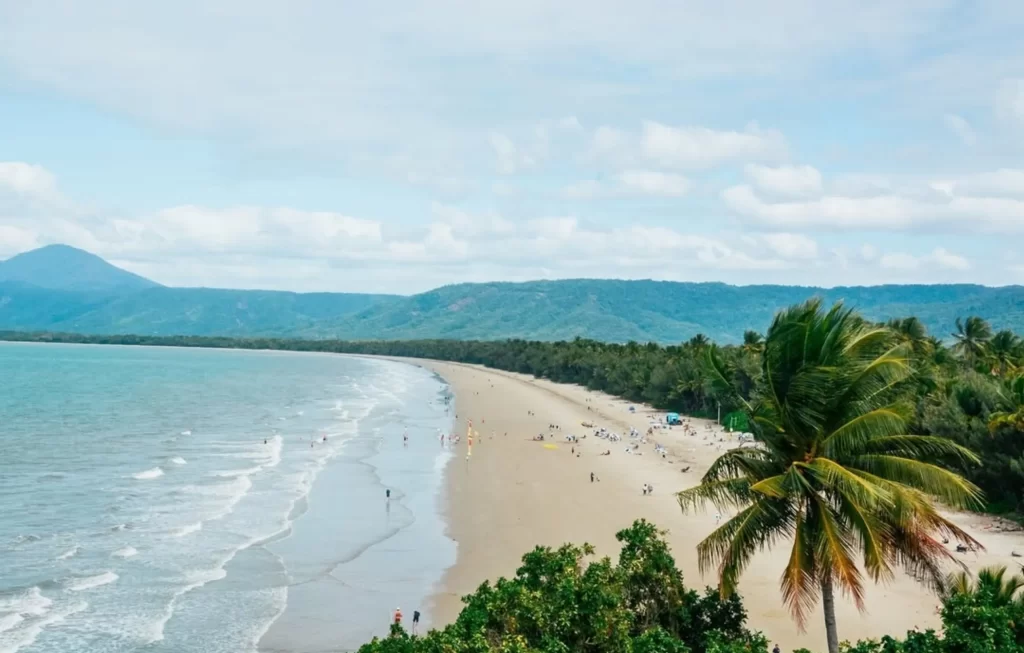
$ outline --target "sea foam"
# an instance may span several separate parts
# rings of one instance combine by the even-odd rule
[[[126,559],[136,556],[138,552],[136,548],[129,546],[127,546],[112,553],[111,557]]]
[[[33,587],[19,596],[5,599],[0,599],[0,612],[4,612],[13,613],[25,616],[40,616],[46,613],[52,605],[52,600],[42,595],[40,587]]]
[[[150,480],[158,478],[164,475],[163,470],[159,467],[154,467],[154,468],[133,474],[132,477],[137,480]]]
[[[73,583],[67,586],[69,590],[75,592],[84,591],[112,583],[118,580],[119,576],[111,570],[97,575],[78,579]]]
[[[80,547],[76,545],[70,549],[61,554],[62,555],[57,556],[57,560],[64,560],[69,559],[77,555],[80,551]]]

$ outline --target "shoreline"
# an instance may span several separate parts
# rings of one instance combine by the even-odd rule
[[[668,531],[666,536],[688,588],[697,589],[716,584],[714,572],[701,576],[696,562],[695,545],[716,527],[712,512],[683,515],[673,494],[698,483],[707,466],[726,448],[737,445],[735,437],[722,437],[711,420],[689,419],[697,435],[685,436],[681,428],[658,429],[639,450],[643,455],[626,454],[629,427],[645,432],[652,421],[662,421],[665,412],[630,402],[585,388],[468,364],[388,357],[435,372],[447,383],[454,396],[454,432],[464,436],[469,419],[480,436],[467,463],[465,436],[445,468],[440,510],[448,538],[456,542],[456,561],[443,575],[427,606],[431,626],[442,627],[453,621],[461,609],[461,597],[474,591],[484,581],[514,575],[523,554],[539,545],[556,546],[569,542],[594,544],[598,556],[617,556],[615,533],[641,517]],[[902,635],[907,629],[939,628],[938,599],[926,588],[898,571],[890,582],[876,585],[866,580],[866,613],[858,613],[851,601],[837,596],[837,614],[841,639],[879,638],[885,634]],[[782,604],[778,580],[789,552],[785,542],[773,549],[756,556],[740,580],[739,590],[748,614],[748,626],[762,632],[785,651],[801,647],[817,650],[824,646],[824,627],[813,615],[802,634]],[[972,570],[993,565],[1016,566],[1011,551],[1024,551],[1024,533],[1000,531],[999,518],[978,514],[955,514],[954,519],[988,549],[959,558]],[[624,435],[621,442],[597,441],[581,421]],[[540,432],[555,434],[553,450],[531,439]],[[645,482],[655,486],[655,493],[647,497],[640,491]],[[666,448],[665,457],[654,453],[655,442]],[[575,445],[564,440],[569,433],[581,439]],[[591,471],[601,480],[591,483]]]

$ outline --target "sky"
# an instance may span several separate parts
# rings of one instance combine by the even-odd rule
[[[229,0],[138,2],[134,0],[0,0],[0,259],[53,242],[80,247],[166,285],[411,294],[454,282],[549,278],[643,278],[825,286],[918,283],[1024,284],[1024,3],[1012,0],[656,0],[446,0],[389,2]]]

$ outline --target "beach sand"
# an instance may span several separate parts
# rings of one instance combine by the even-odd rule
[[[461,610],[460,597],[474,591],[480,582],[514,574],[522,555],[537,545],[590,542],[601,556],[618,554],[614,534],[642,516],[668,531],[667,538],[689,587],[716,585],[714,575],[700,576],[694,547],[715,527],[714,511],[683,515],[673,493],[696,484],[709,463],[724,449],[736,445],[735,438],[721,444],[705,430],[707,421],[690,420],[698,435],[686,437],[681,428],[659,430],[636,455],[625,454],[630,426],[645,432],[652,420],[663,420],[663,413],[639,405],[630,413],[628,402],[582,388],[475,366],[427,361],[407,361],[424,366],[446,379],[455,394],[456,431],[464,437],[447,469],[445,506],[448,534],[458,545],[456,564],[447,571],[427,610],[435,627],[451,622]],[[908,629],[938,627],[938,600],[925,588],[899,571],[894,579],[882,586],[867,582],[866,612],[860,614],[850,599],[839,600],[837,615],[841,639],[877,638],[885,634],[901,635]],[[786,652],[799,647],[825,650],[823,619],[814,613],[801,634],[780,599],[779,580],[788,555],[787,543],[756,557],[742,576],[739,587],[753,629],[760,629]],[[955,518],[986,547],[987,551],[960,556],[971,568],[995,564],[1019,569],[1010,551],[1024,551],[1024,534],[1002,533],[994,520],[974,515],[959,515]],[[624,436],[618,444],[595,438],[581,423],[588,421]],[[481,438],[474,442],[472,457],[466,461],[466,422],[470,419]],[[531,439],[538,434],[554,433],[554,450]],[[575,445],[564,441],[567,434],[589,437]],[[655,441],[670,451],[664,459],[653,451]],[[644,497],[641,486],[652,483],[655,493]],[[560,424],[560,430],[550,431],[549,424]],[[591,483],[591,471],[600,481]]]

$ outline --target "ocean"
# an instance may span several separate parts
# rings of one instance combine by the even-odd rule
[[[446,537],[439,509],[443,470],[450,454],[437,438],[452,427],[447,386],[431,372],[402,363],[329,355],[250,351],[0,343],[0,653],[76,653],[81,652],[214,653],[348,651],[387,631],[391,613],[399,606],[408,617],[423,607],[444,570],[455,561],[455,544]]]

